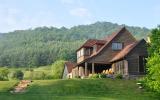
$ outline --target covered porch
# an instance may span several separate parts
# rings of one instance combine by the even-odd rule
[[[107,70],[111,68],[111,64],[97,63],[89,63],[85,62],[83,63],[78,65],[77,68],[77,76],[84,77],[89,76],[89,74],[94,74],[101,73],[105,70]]]

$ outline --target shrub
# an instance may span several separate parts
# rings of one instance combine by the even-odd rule
[[[121,74],[116,74],[115,77],[117,79],[122,79],[123,77],[123,75]]]
[[[55,79],[59,79],[62,78],[63,71],[64,69],[64,65],[65,61],[61,60],[59,60],[54,63],[52,65],[53,78]]]
[[[46,75],[43,71],[33,71],[32,78],[32,79],[37,80],[44,80]]]
[[[92,74],[94,75],[90,74],[89,77],[90,78],[94,79],[95,78],[99,78],[99,74]]]
[[[13,78],[15,78],[21,80],[23,79],[24,73],[20,70],[16,70],[13,74]]]
[[[24,77],[24,79],[39,80],[50,79],[51,79],[50,75],[49,77],[48,74],[47,74],[43,71],[26,71]],[[53,77],[52,78],[53,80]]]
[[[99,74],[99,78],[106,78],[106,74],[102,73],[103,74]]]
[[[51,74],[46,74],[45,79],[53,79],[53,75]]]
[[[80,76],[76,76],[73,78],[78,79],[83,78]]]
[[[9,69],[7,68],[0,68],[0,80],[8,80]]]

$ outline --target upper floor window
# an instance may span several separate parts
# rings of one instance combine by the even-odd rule
[[[80,51],[78,51],[77,54],[77,58],[81,57],[80,56]]]
[[[122,48],[122,43],[117,43],[119,42],[115,43],[117,42],[113,43],[112,44],[112,50],[121,50]]]
[[[82,57],[80,56],[84,56],[84,48],[83,48],[77,52],[77,58]]]
[[[93,45],[93,52],[96,52],[97,50],[97,45]]]

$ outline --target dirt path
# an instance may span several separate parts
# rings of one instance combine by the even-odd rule
[[[30,80],[21,80],[17,86],[15,86],[14,90],[10,92],[13,93],[20,93],[25,92],[25,91],[27,87],[27,85],[28,87],[31,82]]]

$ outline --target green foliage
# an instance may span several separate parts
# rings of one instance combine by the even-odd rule
[[[5,68],[0,68],[0,80],[8,80],[9,69],[4,67]]]
[[[60,28],[50,27],[40,27],[33,29],[23,30],[19,30],[1,35],[0,38],[0,66],[22,67],[29,67],[42,66],[51,64],[57,60],[60,59],[76,61],[76,55],[75,51],[80,45],[84,43],[84,41],[90,38],[95,38],[100,39],[116,30],[120,25],[115,24],[107,22],[98,22],[93,24],[87,25],[81,25],[73,27],[69,29],[68,29],[64,27]],[[145,28],[133,27],[127,27],[131,33],[133,33],[137,38],[141,38],[146,36],[146,33],[149,33],[149,30]]]
[[[155,28],[157,29],[153,29],[152,32],[151,37],[150,35],[151,43],[149,49],[148,47],[149,54],[149,58],[147,60],[147,69],[148,69],[147,71],[146,84],[149,88],[155,91],[160,92],[160,28]]]
[[[24,75],[24,79],[38,80],[52,79],[53,79],[53,75],[50,73],[44,72],[46,71],[40,70],[42,71],[26,71]]]
[[[100,75],[99,73],[99,78],[106,78],[106,74],[102,73]]]
[[[90,74],[89,77],[90,78],[92,79],[99,78],[99,74],[92,74],[94,75]]]
[[[60,60],[56,61],[54,64],[53,62],[52,68],[53,76],[55,79],[59,79],[62,78],[64,67],[64,65],[65,61],[63,60]]]
[[[30,73],[34,74],[32,76],[33,81],[34,80],[41,80],[45,79],[46,74],[42,71],[34,71]]]
[[[160,26],[159,28],[153,29],[151,32],[150,39],[151,43],[148,49],[150,56],[151,56],[155,53],[156,53],[160,54]]]
[[[13,78],[21,80],[23,79],[24,74],[21,70],[17,70],[13,72]]]
[[[117,79],[123,79],[123,75],[121,74],[116,74],[115,77]]]

